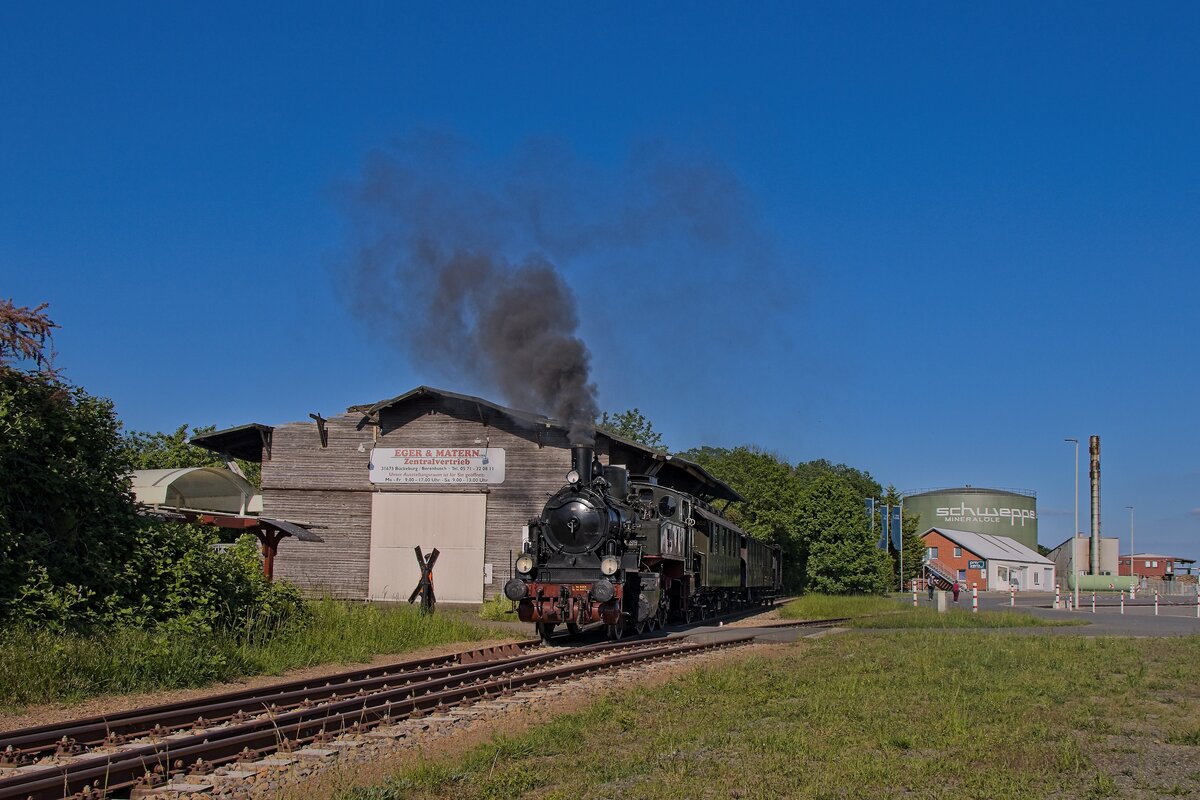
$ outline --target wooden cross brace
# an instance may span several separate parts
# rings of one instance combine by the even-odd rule
[[[421,600],[421,611],[429,614],[433,611],[436,601],[434,593],[433,576],[433,567],[439,555],[439,550],[435,547],[427,557],[423,556],[420,545],[414,548],[421,574],[420,581],[408,600],[410,604],[414,603],[419,596]]]

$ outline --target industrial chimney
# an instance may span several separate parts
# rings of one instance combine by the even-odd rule
[[[1100,438],[1097,434],[1089,438],[1091,494],[1091,525],[1089,574],[1094,575],[1099,574],[1100,548]]]

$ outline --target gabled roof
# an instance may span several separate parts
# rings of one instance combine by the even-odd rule
[[[929,528],[921,537],[935,531],[956,544],[985,560],[999,560],[1038,564],[1053,565],[1052,561],[1013,539],[1006,537],[942,528]]]
[[[745,499],[730,486],[715,477],[699,464],[655,450],[635,441],[598,429],[595,434],[620,446],[611,454],[623,458],[633,474],[661,475],[663,483],[706,499],[740,501]],[[362,413],[364,418],[360,426],[386,408],[402,405],[414,399],[424,397],[455,400],[474,405],[479,409],[481,420],[485,408],[527,427],[567,431],[570,427],[560,421],[540,414],[509,408],[484,399],[427,386],[419,386],[403,394],[368,405],[354,405],[346,410],[351,413]]]

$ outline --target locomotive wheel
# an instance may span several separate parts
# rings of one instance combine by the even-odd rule
[[[614,624],[606,625],[607,638],[613,641],[619,640],[623,637],[625,628],[624,621],[623,619]]]
[[[655,621],[657,629],[661,630],[665,628],[667,624],[668,613],[666,607],[660,607],[659,612]]]
[[[536,623],[536,631],[541,639],[542,643],[547,645],[551,643],[551,637],[555,627],[556,627],[556,623]]]
[[[643,621],[638,621],[635,626],[635,631],[636,635],[640,635],[644,634],[647,630],[647,623]]]
[[[566,625],[568,633],[574,636],[579,634],[581,630],[581,626],[577,623],[570,622]]]

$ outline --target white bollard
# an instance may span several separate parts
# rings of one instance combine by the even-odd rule
[[[978,588],[973,586],[972,591],[972,613],[978,613]]]
[[[1154,609],[1156,610],[1154,612],[1156,616],[1159,614],[1159,593],[1157,589],[1155,591]]]
[[[918,607],[918,592],[915,578],[912,582],[912,602],[914,607]]]
[[[1125,594],[1123,589],[1120,594],[1120,613],[1124,615],[1125,603]]]
[[[1200,618],[1200,584],[1197,587],[1197,595],[1196,612],[1197,618]]]
[[[1057,583],[1055,589],[1055,594],[1054,609],[1058,610],[1060,606],[1060,587]]]
[[[1096,594],[1093,590],[1091,601],[1092,611],[1093,614],[1096,613]]]
[[[1010,607],[1015,606],[1015,588],[1010,586]]]

